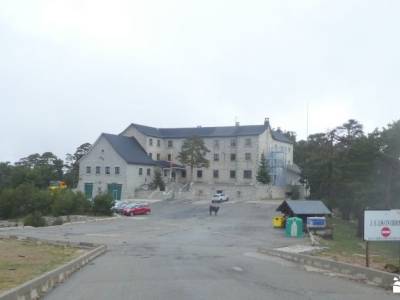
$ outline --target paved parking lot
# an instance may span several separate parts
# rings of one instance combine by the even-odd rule
[[[222,204],[218,217],[208,215],[208,201],[183,201],[171,200],[151,204],[152,214],[148,216],[124,217],[105,221],[34,229],[12,230],[15,234],[35,236],[39,238],[104,243],[109,247],[108,252],[75,274],[63,284],[48,294],[45,299],[228,299],[390,299],[394,298],[391,292],[352,281],[323,275],[317,272],[308,272],[302,267],[286,261],[256,253],[259,247],[280,247],[300,242],[298,240],[285,238],[282,231],[273,229],[271,225],[271,218],[275,213],[278,202],[234,202]],[[9,232],[3,230],[0,234]]]

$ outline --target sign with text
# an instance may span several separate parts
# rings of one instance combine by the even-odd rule
[[[400,241],[400,210],[364,210],[364,241]]]

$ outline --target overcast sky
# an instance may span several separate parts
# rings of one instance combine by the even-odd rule
[[[353,118],[363,123],[367,132],[400,118],[400,17],[400,1],[335,0],[323,1],[277,1],[190,0],[103,1],[99,0],[39,1],[1,0],[0,5],[0,102],[1,106],[0,131],[1,138],[0,161],[14,161],[31,153],[51,151],[63,158],[65,153],[72,152],[83,142],[94,142],[101,132],[119,133],[132,122],[158,127],[168,127],[233,125],[236,117],[241,124],[260,124],[269,116],[272,126],[297,132],[299,138],[306,138],[307,102],[309,106],[309,133],[323,132]]]

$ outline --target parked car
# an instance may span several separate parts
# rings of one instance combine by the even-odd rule
[[[113,212],[117,212],[118,207],[120,206],[122,201],[115,201],[114,204],[111,209]]]
[[[125,201],[121,201],[119,202],[113,206],[112,210],[117,213],[121,214],[123,213],[123,209],[128,205],[129,205],[129,203]]]
[[[229,201],[229,197],[226,195],[225,195],[223,191],[219,190],[218,189],[217,193],[214,194],[212,198],[212,203],[219,203]]]
[[[148,204],[133,204],[135,205],[130,205],[124,209],[124,215],[130,216],[147,214],[151,213],[151,210]]]
[[[121,208],[121,212],[119,212],[123,215],[128,215],[127,212],[127,210],[132,208],[136,206],[138,204],[136,203],[127,203]]]

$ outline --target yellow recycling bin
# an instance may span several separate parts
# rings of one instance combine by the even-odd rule
[[[284,228],[285,222],[285,217],[281,215],[277,216],[274,216],[272,221],[274,229],[275,228]]]

